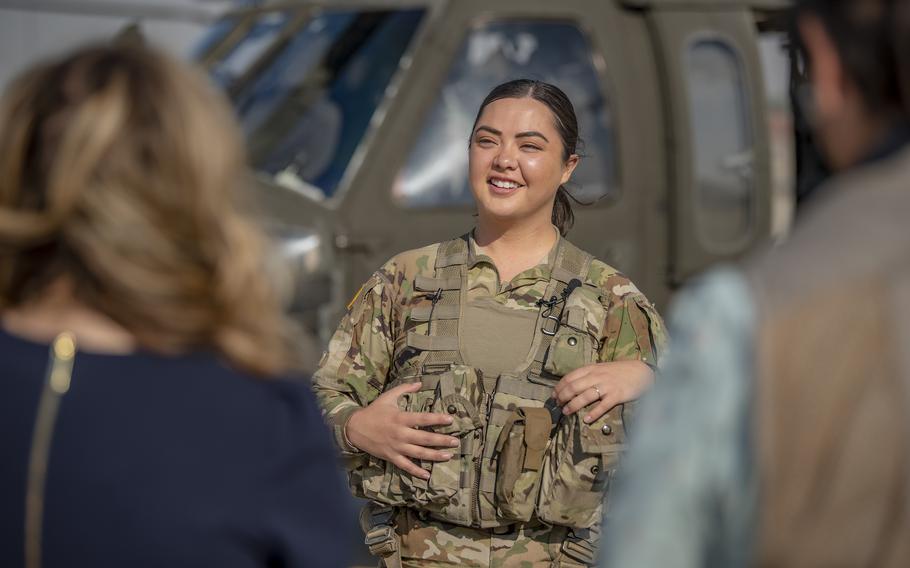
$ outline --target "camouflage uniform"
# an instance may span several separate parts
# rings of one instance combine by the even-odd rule
[[[462,260],[447,263],[454,242],[437,244],[399,254],[374,273],[353,299],[320,364],[314,382],[319,401],[348,465],[353,492],[377,503],[366,513],[368,540],[383,540],[369,527],[394,528],[400,542],[371,545],[371,550],[384,556],[396,549],[402,566],[578,566],[590,564],[599,535],[602,496],[608,488],[625,436],[622,404],[591,425],[583,425],[576,415],[562,419],[550,395],[559,378],[577,367],[596,362],[637,359],[655,365],[665,343],[664,323],[648,301],[626,277],[588,255],[577,279],[561,276],[562,286],[554,286],[568,249],[584,254],[561,238],[545,260],[502,284],[491,258],[477,254],[472,235],[465,235]],[[463,438],[461,453],[451,460],[453,465],[417,462],[432,472],[430,482],[418,480],[385,462],[347,446],[342,427],[353,412],[371,403],[386,389],[410,381],[423,381],[425,388],[399,402],[404,410],[453,413],[455,425],[433,430]],[[517,456],[518,467],[507,468],[506,459],[487,458],[495,444],[499,456]],[[562,322],[553,338],[538,332],[549,320]],[[472,504],[458,502],[462,495],[471,495]],[[436,374],[435,368],[452,369],[446,374]],[[451,276],[461,269],[461,284]],[[444,493],[454,486],[464,493]],[[569,454],[554,457],[557,448]],[[511,375],[515,368],[531,371]],[[496,389],[495,397],[481,396]]]

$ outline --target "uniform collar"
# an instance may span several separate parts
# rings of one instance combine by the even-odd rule
[[[554,244],[546,256],[540,260],[538,264],[523,271],[517,275],[513,280],[513,284],[518,284],[529,279],[534,281],[544,279],[549,279],[556,259],[559,252],[563,245],[563,238],[559,230],[553,226],[557,238]],[[489,256],[477,252],[477,245],[474,238],[474,229],[468,233],[468,252],[467,269],[469,270],[480,264],[488,264],[495,269],[493,261]]]

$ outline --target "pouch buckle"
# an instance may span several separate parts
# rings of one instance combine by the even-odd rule
[[[370,554],[381,557],[385,557],[395,553],[398,549],[398,543],[395,532],[392,526],[386,524],[377,526],[371,529],[366,534],[364,542],[369,550]]]

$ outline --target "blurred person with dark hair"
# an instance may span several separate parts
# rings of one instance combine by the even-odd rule
[[[652,398],[646,401],[609,520],[606,567],[735,567],[910,566],[910,249],[907,221],[910,211],[910,93],[910,2],[891,0],[797,1],[794,16],[796,40],[802,48],[809,80],[804,101],[819,150],[833,176],[816,191],[787,245],[761,253],[739,269],[727,268],[712,273],[678,299],[670,326],[675,342]]]
[[[264,276],[265,238],[243,212],[240,188],[246,173],[241,138],[228,106],[201,75],[147,48],[94,46],[28,71],[11,85],[0,104],[0,450],[0,557],[6,566],[219,566],[342,566],[352,509],[335,464],[334,451],[307,382],[294,377],[293,332],[283,314],[277,290]]]

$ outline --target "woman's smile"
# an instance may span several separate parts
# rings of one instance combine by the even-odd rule
[[[492,176],[488,178],[487,183],[489,189],[494,195],[505,196],[512,195],[525,186],[520,182],[499,176]]]

